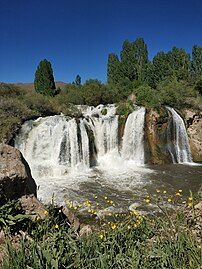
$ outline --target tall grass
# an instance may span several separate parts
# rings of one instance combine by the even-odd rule
[[[41,269],[47,268],[54,269],[79,268],[80,269],[111,268],[128,269],[126,268],[137,269],[200,269],[202,264],[202,252],[200,239],[196,237],[192,231],[195,225],[194,218],[190,221],[184,212],[180,212],[174,215],[167,212],[160,217],[149,218],[135,214],[126,214],[125,220],[113,218],[113,222],[103,222],[99,225],[94,225],[94,232],[88,236],[79,236],[77,232],[72,228],[70,228],[58,209],[52,208],[49,212],[48,217],[44,220],[39,219],[37,222],[29,224],[26,231],[28,236],[23,237],[17,247],[9,242],[7,245],[7,255],[4,261],[3,269],[22,269],[26,268]]]

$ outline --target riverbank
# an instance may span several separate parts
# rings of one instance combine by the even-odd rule
[[[45,217],[37,217],[33,220],[29,219],[15,202],[6,205],[0,209],[1,215],[0,222],[2,230],[1,233],[1,249],[4,253],[4,257],[2,265],[4,269],[27,268],[39,269],[50,268],[131,268],[146,268],[161,268],[200,269],[202,249],[201,250],[202,204],[201,196],[194,197],[190,196],[187,202],[187,205],[182,207],[175,213],[168,212],[165,207],[160,207],[162,216],[143,216],[137,210],[113,214],[108,214],[103,217],[97,215],[95,211],[90,211],[88,217],[79,220],[80,224],[76,226],[71,224],[65,213],[64,207],[58,207],[52,202],[42,214]],[[77,209],[73,208],[72,213],[77,215]]]

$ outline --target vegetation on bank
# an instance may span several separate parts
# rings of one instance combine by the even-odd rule
[[[196,200],[191,196],[185,199],[187,207],[182,210],[182,208],[174,214],[167,211],[166,207],[162,205],[162,200],[158,200],[158,204],[161,211],[161,216],[143,216],[135,209],[131,211],[112,213],[106,212],[106,215],[100,215],[94,210],[90,200],[83,203],[88,209],[89,218],[91,218],[93,233],[87,236],[86,235],[80,236],[78,232],[71,227],[62,213],[61,207],[51,204],[48,211],[44,211],[45,219],[37,218],[36,221],[32,221],[25,217],[18,203],[11,202],[1,208],[0,221],[0,227],[3,228],[9,239],[6,246],[6,254],[2,265],[4,269],[19,269],[28,268],[39,269],[50,268],[54,269],[77,268],[100,268],[117,268],[146,269],[150,268],[161,269],[167,268],[174,269],[199,269],[202,263],[201,232],[200,228],[202,220],[200,210],[195,206]],[[180,189],[172,198],[166,196],[166,190],[160,194],[159,198],[166,199],[170,204],[185,200]],[[76,212],[79,207],[73,206],[71,201],[67,201],[70,208]],[[149,204],[152,197],[147,196],[144,203]],[[108,197],[104,197],[109,203],[113,202]]]
[[[173,47],[168,53],[160,52],[150,61],[148,57],[148,50],[143,38],[138,38],[134,42],[124,41],[120,55],[120,59],[116,54],[110,53],[108,58],[107,71],[107,83],[105,84],[96,79],[89,79],[82,86],[81,81],[81,77],[77,75],[74,82],[67,84],[63,89],[59,88],[56,89],[51,63],[45,59],[39,63],[35,75],[34,83],[35,91],[18,87],[15,85],[0,83],[0,141],[10,141],[13,134],[23,121],[41,116],[45,116],[62,113],[66,115],[76,115],[77,118],[81,113],[72,105],[91,105],[96,106],[99,104],[117,103],[122,114],[125,109],[126,115],[130,109],[130,102],[127,104],[129,97],[133,95],[133,100],[137,105],[141,105],[149,108],[158,109],[163,105],[168,105],[181,110],[185,108],[192,108],[201,111],[202,105],[202,47],[194,45],[192,49],[192,57],[182,48]]]

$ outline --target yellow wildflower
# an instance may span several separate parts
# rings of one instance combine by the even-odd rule
[[[181,195],[178,191],[176,194],[176,196],[180,196]]]
[[[171,202],[172,201],[171,198],[168,198],[168,202]]]
[[[106,195],[104,198],[106,201],[108,199]]]
[[[155,190],[157,191],[155,192],[160,193],[160,190],[158,189]]]
[[[117,227],[116,224],[115,224],[110,227],[113,229],[115,229]]]
[[[148,199],[145,200],[146,203],[150,203],[150,200]]]
[[[194,199],[191,197],[189,197],[188,200],[191,201]]]
[[[67,203],[69,203],[71,201],[67,199],[66,202]]]
[[[134,222],[134,226],[133,224],[134,228],[137,228],[137,226]]]
[[[112,216],[112,213],[108,213],[108,216]]]
[[[168,192],[165,190],[162,192],[165,194]]]
[[[182,192],[181,188],[180,190],[178,190],[179,193],[183,193]]]
[[[45,210],[44,213],[44,215],[48,215],[48,211]]]
[[[59,227],[57,223],[55,226],[56,229],[59,229]]]
[[[188,203],[188,204],[191,208],[193,204],[192,203]]]
[[[129,225],[127,226],[128,230],[131,229],[131,226]]]
[[[100,239],[103,239],[104,236],[101,234],[99,236]]]

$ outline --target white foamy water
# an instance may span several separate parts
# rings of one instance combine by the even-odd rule
[[[166,107],[169,112],[169,113],[173,120],[171,126],[168,128],[173,128],[169,131],[168,129],[168,139],[172,141],[173,145],[173,147],[169,149],[173,160],[173,163],[192,163],[192,156],[190,148],[189,141],[185,125],[183,120],[180,116],[173,108],[167,107]],[[172,130],[173,135],[174,136],[171,136],[171,132]]]
[[[66,198],[79,202],[95,195],[105,195],[114,197],[119,207],[133,202],[133,195],[137,196],[140,204],[140,197],[147,194],[147,190],[153,183],[152,177],[155,174],[152,169],[145,166],[144,139],[145,109],[141,107],[135,107],[134,112],[129,115],[124,128],[124,134],[119,145],[118,138],[118,127],[119,117],[116,113],[116,107],[113,105],[104,106],[100,105],[97,107],[82,107],[83,114],[83,118],[77,119],[67,117],[60,115],[42,118],[24,123],[18,135],[15,140],[15,145],[22,153],[29,164],[34,178],[38,186],[38,197],[45,202],[50,202],[53,193],[57,203],[63,204]],[[179,126],[183,124],[171,109],[171,113],[177,134],[172,154],[177,156],[180,163],[190,159],[184,156],[187,151],[181,145],[181,141],[187,141],[180,138],[184,133]],[[97,165],[92,167],[92,163]]]

